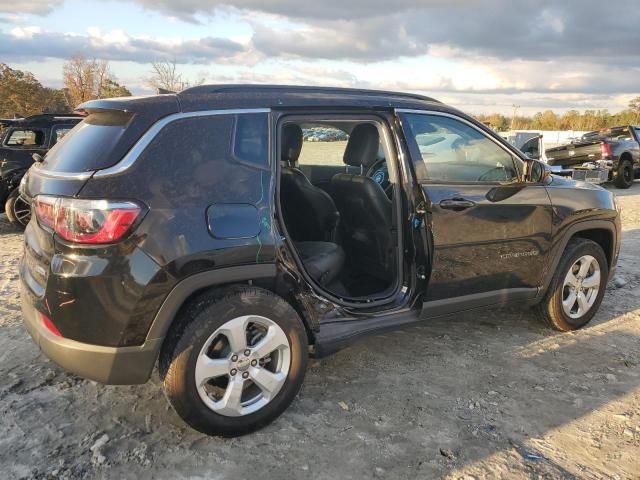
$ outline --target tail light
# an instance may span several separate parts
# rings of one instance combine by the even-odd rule
[[[601,155],[603,159],[607,159],[611,158],[613,154],[612,152],[611,145],[605,142],[604,141],[601,145]]]
[[[62,238],[71,242],[86,244],[98,244],[111,243],[120,239],[127,233],[138,218],[142,210],[140,206],[132,202],[117,202],[105,200],[65,198],[43,195],[35,197],[35,211],[38,221],[41,225],[51,229]]]

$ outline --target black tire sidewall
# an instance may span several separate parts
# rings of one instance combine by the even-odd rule
[[[560,318],[554,318],[553,321],[560,329],[566,331],[578,329],[587,324],[597,312],[605,293],[608,276],[608,263],[605,255],[601,247],[593,241],[583,239],[579,241],[571,244],[568,255],[564,257],[559,267],[559,270],[554,283],[554,289],[549,301],[555,303],[554,310]],[[600,267],[601,278],[601,282],[597,297],[594,303],[587,313],[578,319],[574,319],[570,317],[565,313],[562,305],[563,287],[565,277],[569,269],[578,259],[585,255],[591,255],[596,259]]]
[[[618,169],[618,173],[616,181],[616,187],[625,189],[632,186],[634,179],[634,175],[632,163],[628,160],[623,160]],[[626,182],[624,175],[625,170],[628,170],[630,174],[630,180]]]
[[[266,425],[279,416],[291,403],[301,387],[305,372],[308,356],[306,331],[296,312],[288,303],[271,293],[254,288],[233,290],[222,298],[191,311],[193,317],[178,339],[171,354],[171,360],[165,380],[165,391],[176,411],[187,423],[200,432],[212,435],[233,436],[249,433]],[[266,317],[278,324],[284,331],[289,341],[291,350],[291,362],[287,379],[275,398],[257,412],[240,417],[230,417],[218,414],[208,408],[198,394],[195,382],[195,369],[197,358],[205,342],[214,331],[228,321],[242,315],[258,315]]]

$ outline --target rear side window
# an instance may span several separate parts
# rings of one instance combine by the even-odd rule
[[[134,192],[142,198],[147,198],[150,205],[156,208],[189,208],[220,203],[258,204],[268,192],[269,152],[268,115],[264,113],[234,115],[217,115],[179,119],[171,122],[160,131],[139,156],[128,173],[118,178],[118,188],[126,195]]]
[[[17,129],[10,132],[5,143],[6,146],[21,147],[21,146],[28,147],[40,147],[44,145],[45,137],[44,131],[35,129]]]
[[[242,114],[234,116],[234,132],[233,157],[235,161],[253,166],[268,168],[268,121],[267,114]]]
[[[112,165],[119,159],[114,159],[110,156],[133,116],[128,112],[108,112],[92,113],[59,140],[51,150],[46,154],[44,167],[48,170],[53,170],[59,172],[78,172],[94,170]]]

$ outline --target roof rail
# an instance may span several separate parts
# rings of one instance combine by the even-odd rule
[[[216,84],[212,85],[203,85],[189,88],[180,92],[179,95],[228,93],[242,93],[247,92],[257,93],[264,92],[264,93],[277,91],[297,93],[305,92],[310,94],[314,93],[355,94],[359,94],[373,96],[387,96],[416,99],[418,100],[441,103],[433,98],[417,94],[393,91],[375,90],[354,88],[332,87],[305,86],[287,85],[262,84]]]
[[[24,120],[28,120],[31,121],[40,119],[61,118],[79,118],[83,116],[75,113],[64,112],[66,113],[43,113],[30,116],[24,118]]]

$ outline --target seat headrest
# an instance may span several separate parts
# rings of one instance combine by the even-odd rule
[[[296,124],[285,124],[282,129],[281,154],[281,160],[285,162],[290,166],[293,166],[297,161],[300,154],[303,142],[303,133],[301,127]]]
[[[353,166],[361,166],[368,167],[375,163],[377,159],[377,155],[379,147],[379,135],[377,127],[371,124],[359,124],[352,130],[344,153],[343,160],[345,164]]]

